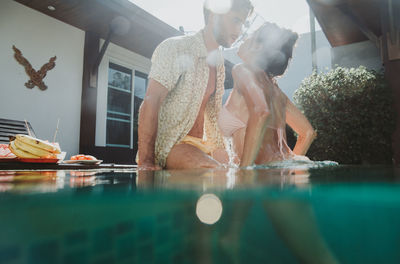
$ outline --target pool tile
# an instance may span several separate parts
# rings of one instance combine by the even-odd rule
[[[86,232],[82,230],[78,231],[69,233],[65,236],[65,242],[66,246],[72,246],[79,245],[88,241],[88,236]]]
[[[64,263],[67,264],[71,263],[76,264],[84,264],[88,263],[88,252],[84,250],[77,250],[79,251],[70,252],[64,256]]]
[[[13,261],[14,261],[20,257],[21,253],[21,251],[19,247],[15,246],[7,246],[9,247],[4,247],[0,248],[0,262],[1,264],[6,263]]]
[[[135,247],[135,240],[134,236],[131,235],[120,239],[119,240],[117,244],[118,259],[122,260],[123,259],[130,258],[134,257],[136,252]]]
[[[101,253],[105,252],[110,251],[113,249],[114,235],[113,229],[108,227],[107,228],[99,229],[94,232],[93,237],[93,248],[94,252]]]
[[[131,221],[127,221],[125,222],[121,222],[116,225],[116,234],[118,235],[122,235],[133,231],[134,229],[134,223]]]
[[[59,257],[60,253],[59,244],[55,241],[46,241],[39,243],[32,246],[29,252],[29,259],[28,263],[36,263],[45,264],[50,263],[48,264],[58,263],[59,261]]]

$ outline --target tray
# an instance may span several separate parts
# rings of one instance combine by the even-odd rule
[[[65,160],[61,163],[68,164],[88,164],[97,165],[101,163],[103,161],[101,160]]]
[[[58,159],[54,159],[38,158],[16,158],[15,160],[20,162],[29,163],[56,163],[60,160]]]

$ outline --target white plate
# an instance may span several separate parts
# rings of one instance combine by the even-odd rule
[[[61,163],[70,164],[99,164],[103,161],[101,160],[65,160]]]

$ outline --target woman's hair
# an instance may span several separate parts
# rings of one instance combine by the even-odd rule
[[[252,13],[254,8],[250,0],[231,0],[231,6],[229,11],[247,11],[249,17]],[[208,2],[209,1],[205,0],[203,6],[203,13],[206,26],[207,25],[210,12],[213,12],[207,7]]]
[[[273,77],[282,75],[285,71],[288,65],[289,60],[292,56],[292,52],[295,44],[298,38],[298,34],[290,30],[278,27],[277,25],[272,23],[266,22],[254,33],[255,41],[261,45],[261,51],[256,63],[260,68],[264,69],[265,72]]]

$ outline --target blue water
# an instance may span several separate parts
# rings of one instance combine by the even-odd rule
[[[0,171],[0,263],[400,263],[400,173],[396,168],[381,166],[337,166],[331,163],[317,165],[278,165],[248,169],[203,170],[140,172],[134,170],[106,171]]]

